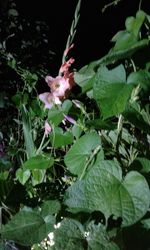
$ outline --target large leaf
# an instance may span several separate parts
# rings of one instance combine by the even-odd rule
[[[78,181],[68,188],[66,194],[66,198],[65,203],[69,208],[72,212],[87,211],[87,212],[100,211],[104,214],[107,220],[111,215],[122,218],[122,226],[128,226],[133,224],[143,217],[147,211],[149,207],[150,203],[150,193],[148,185],[144,177],[136,171],[130,171],[123,180],[122,176],[122,172],[120,167],[117,162],[104,160],[96,163],[93,167],[87,174],[84,180]]]
[[[49,216],[49,218],[45,218],[48,220],[46,222],[41,215],[35,212],[29,210],[27,211],[21,211],[17,214],[2,228],[1,233],[3,239],[13,240],[13,241],[22,245],[29,246],[35,244],[33,243],[38,243],[42,241],[53,228],[53,226],[55,222],[55,220],[53,216]]]
[[[51,248],[54,250],[76,250],[76,249],[80,250],[84,250],[83,244],[82,242],[84,238],[84,233],[82,225],[77,221],[72,219],[66,219],[62,221],[60,226],[59,228],[55,230],[54,235],[55,245]]]
[[[101,67],[101,68],[97,74],[93,89],[94,97],[94,98],[97,102],[101,110],[103,117],[106,118],[116,115],[123,112],[125,109],[128,100],[131,94],[131,93],[133,86],[131,85],[127,85],[126,82],[126,74],[123,65],[119,65],[119,66],[111,70],[109,70],[105,67]]]
[[[69,151],[67,153],[65,156],[64,160],[66,165],[70,172],[76,175],[80,176],[83,172],[90,156],[92,152],[96,147],[100,145],[100,136],[95,132],[91,132],[93,133],[88,133],[84,135],[76,141]]]

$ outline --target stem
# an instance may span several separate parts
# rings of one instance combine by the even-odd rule
[[[122,164],[121,158],[119,152],[119,148],[122,131],[123,123],[123,118],[122,113],[120,116],[119,114],[117,129],[117,139],[115,147],[117,155],[117,157],[118,161]]]
[[[79,20],[80,15],[79,13],[81,5],[81,0],[79,0],[76,7],[74,15],[74,18],[72,22],[69,35],[67,40],[66,47],[64,51],[68,48],[69,48],[72,43],[76,33],[76,27]],[[65,53],[63,53],[62,61],[62,65],[65,61],[65,57],[66,57]]]
[[[139,3],[139,10],[141,10],[142,0],[140,0]]]
[[[116,5],[121,1],[123,0],[114,0],[114,1],[106,5],[102,8],[102,13],[109,7],[113,6],[111,5]]]
[[[2,228],[2,207],[0,207],[0,231]]]
[[[134,72],[136,72],[136,67],[134,62],[131,58],[131,62],[133,67]]]
[[[101,145],[98,145],[91,155],[89,159],[85,165],[85,166],[81,175],[79,179],[80,181],[82,179],[85,174],[86,170],[87,170],[88,166],[98,152],[101,148]]]
[[[45,140],[46,134],[45,136],[45,132],[44,134],[39,147],[36,152],[36,155],[38,155],[42,149],[43,144]]]
[[[117,128],[118,132],[118,136],[120,133],[122,128],[123,122],[122,124],[123,120],[123,116],[121,115],[119,115]]]

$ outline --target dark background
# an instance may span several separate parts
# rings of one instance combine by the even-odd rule
[[[92,61],[100,58],[106,54],[112,46],[111,39],[118,31],[125,28],[124,24],[127,17],[133,15],[134,17],[138,9],[140,0],[121,0],[116,6],[112,6],[106,9],[104,13],[102,13],[102,8],[107,4],[111,3],[113,0],[81,0],[80,18],[77,26],[77,30],[74,41],[75,46],[71,53],[71,55],[76,59],[74,66],[77,70]],[[74,15],[74,13],[78,0],[52,0],[46,1],[36,0],[15,0],[20,19],[24,19],[31,22],[31,23],[37,20],[46,22],[49,28],[48,35],[50,48],[54,53],[50,66],[51,68],[51,73],[56,74],[61,64],[62,56],[70,30],[70,28]],[[143,0],[141,9],[150,14],[150,0]],[[0,6],[4,13],[8,2],[12,0],[0,0]],[[32,38],[32,31],[31,33],[31,40]]]
[[[80,15],[80,19],[77,27],[77,31],[74,42],[75,44],[74,51],[74,55],[76,59],[76,67],[80,68],[82,66],[105,55],[112,46],[110,40],[115,33],[124,28],[124,24],[126,17],[131,15],[135,16],[136,12],[139,7],[139,0],[121,0],[116,6],[108,7],[103,14],[102,11],[103,6],[113,1],[103,0],[82,0],[81,3]],[[49,34],[49,38],[51,43],[52,49],[56,54],[56,61],[61,60],[62,55],[70,29],[76,6],[78,0],[68,0],[40,1],[28,0],[22,1],[18,0],[16,1],[20,14],[26,18],[33,19],[43,20],[47,22],[50,29]],[[142,9],[148,13],[149,13],[150,9],[150,0],[142,0]]]

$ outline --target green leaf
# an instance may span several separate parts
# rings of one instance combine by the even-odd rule
[[[37,213],[32,211],[21,211],[14,216],[13,216],[11,220],[2,228],[1,233],[3,239],[13,240],[13,241],[22,245],[28,246],[32,246],[33,244],[41,242],[47,235],[50,230],[53,230],[53,226],[55,222],[55,218],[51,216],[51,223],[49,217],[49,225],[48,229],[46,226],[47,222]]]
[[[91,221],[86,230],[88,233],[87,239],[88,245],[88,250],[119,250],[119,248],[115,243],[110,241],[108,234],[106,231],[106,229],[103,225],[99,223],[100,224],[95,225],[93,221]]]
[[[26,170],[21,169],[23,168],[19,168],[16,172],[16,179],[23,185],[27,182],[30,177],[31,173],[30,170],[26,169]]]
[[[54,161],[54,158],[45,154],[41,155],[38,155],[33,157],[28,160],[22,165],[23,169],[27,169],[31,170],[38,169],[45,169],[49,168],[53,165]]]
[[[53,147],[57,148],[60,147],[70,144],[73,142],[73,136],[71,132],[70,131],[66,131],[65,134],[62,129],[58,127],[56,127],[53,131],[53,133],[51,133],[50,138],[51,142]]]
[[[59,110],[55,108],[53,108],[49,110],[48,115],[48,119],[49,123],[51,123],[55,125],[56,126],[58,126],[62,121],[64,117],[62,110]]]
[[[131,84],[135,83],[133,84],[140,85],[142,87],[145,92],[149,92],[150,90],[150,73],[146,70],[140,70],[136,72],[133,72],[128,76],[127,83]]]
[[[48,200],[44,202],[41,206],[41,213],[42,217],[44,217],[50,214],[51,215],[58,213],[61,207],[59,201],[57,200]]]
[[[122,32],[122,33],[119,38],[116,42],[116,43],[113,49],[111,50],[113,51],[117,51],[132,47],[132,46],[136,44],[137,40],[136,38],[133,34],[126,31]]]
[[[87,65],[83,67],[77,72],[75,72],[74,79],[75,77],[75,82],[82,88],[82,92],[85,92],[91,89],[93,85],[94,81],[93,81],[95,74],[94,70],[89,67],[87,66],[89,65]]]
[[[70,172],[76,175],[81,176],[89,159],[90,155],[91,157],[92,152],[96,147],[100,145],[101,141],[100,140],[100,136],[95,132],[91,132],[93,133],[88,133],[84,135],[78,139],[77,140],[67,153],[64,158],[65,163],[67,167]]]
[[[62,105],[62,111],[66,114],[68,114],[69,111],[72,106],[72,102],[68,99],[66,101],[65,99]]]
[[[22,72],[20,74],[22,79],[25,83],[25,85],[29,93],[31,93],[36,84],[38,80],[38,76],[34,73],[32,73],[28,70],[21,69]]]
[[[36,169],[32,170],[32,185],[34,186],[39,184],[43,182],[44,182],[45,172],[45,170],[44,169],[40,170],[42,169]]]
[[[23,94],[22,92],[17,92],[13,97],[12,95],[12,100],[15,104],[17,108],[21,108],[23,103],[25,106],[27,104],[29,99],[29,95],[26,93]]]
[[[83,130],[81,127],[76,124],[74,124],[72,128],[72,132],[73,136],[77,139],[80,137]]]
[[[31,106],[32,110],[34,113],[35,114],[39,117],[42,117],[44,112],[41,107],[38,100],[37,99],[33,99],[31,103]]]
[[[142,25],[145,19],[145,15],[146,16],[144,12],[140,10],[141,11],[138,11],[135,18],[132,16],[127,18],[125,23],[126,29],[126,30],[121,31],[116,34],[111,40],[116,42],[114,47],[112,50],[112,51],[116,51],[123,50],[128,48],[128,49],[135,45],[136,45],[137,42],[139,38],[139,33]]]
[[[101,110],[102,114],[105,119],[112,116],[117,115],[123,112],[124,111],[128,100],[131,94],[133,86],[131,85],[127,85],[125,81],[126,81],[126,74],[123,65],[120,65],[115,68],[111,70],[109,70],[105,67],[101,67],[101,68],[97,74],[93,89],[94,93],[94,98],[97,102]]]
[[[54,231],[54,233],[55,245],[53,246],[52,247],[53,250],[74,250],[78,249],[80,250],[84,250],[83,244],[82,242],[84,238],[84,231],[82,226],[78,221],[71,219],[67,219],[66,217],[66,219],[62,221],[60,227]]]
[[[136,171],[132,171],[128,173],[124,179],[122,179],[122,172],[118,162],[105,160],[97,162],[87,174],[84,180],[78,181],[68,188],[66,195],[65,204],[69,207],[69,211],[76,213],[76,212],[87,211],[85,212],[101,211],[105,216],[106,220],[112,215],[116,217],[122,217],[122,226],[128,226],[134,224],[144,216],[148,210],[150,203],[150,194],[149,187],[144,177]]]
[[[141,27],[144,22],[146,15],[144,11],[140,10],[138,11],[137,11],[135,19],[134,17],[131,17],[133,16],[127,18],[125,24],[126,28],[128,31],[133,33],[135,37],[137,37],[138,38]]]

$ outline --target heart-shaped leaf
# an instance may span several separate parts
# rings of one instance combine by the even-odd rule
[[[19,168],[16,172],[16,177],[19,182],[23,185],[25,184],[30,177],[31,173],[29,169],[24,170],[21,168]]]
[[[107,220],[111,215],[122,218],[122,226],[128,226],[133,224],[143,217],[147,211],[149,207],[150,203],[150,193],[148,185],[144,177],[136,171],[132,171],[127,174],[123,180],[122,176],[122,172],[120,167],[118,163],[114,161],[110,161],[104,160],[96,163],[87,174],[84,180],[78,181],[68,188],[66,194],[66,198],[65,203],[69,208],[72,212],[87,211],[87,212],[100,211],[104,214]]]

